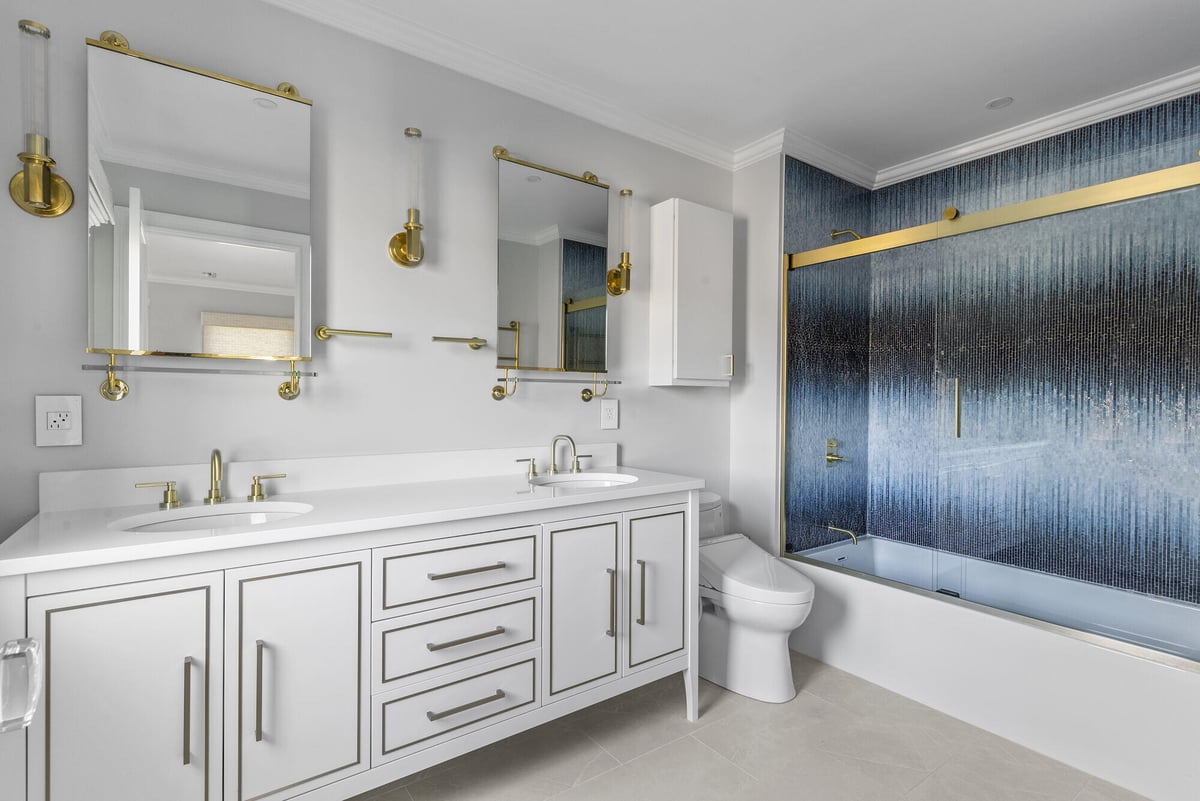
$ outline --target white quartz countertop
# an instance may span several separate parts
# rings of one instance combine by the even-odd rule
[[[0,544],[0,577],[310,539],[582,505],[700,489],[704,484],[703,479],[636,469],[608,467],[588,470],[584,473],[616,473],[637,477],[636,482],[610,487],[580,489],[558,486],[533,486],[522,476],[505,475],[275,494],[270,500],[311,504],[312,511],[288,519],[240,527],[153,533],[113,529],[109,525],[125,518],[158,510],[157,504],[43,512]]]

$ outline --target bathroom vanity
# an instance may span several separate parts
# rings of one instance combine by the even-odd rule
[[[237,503],[156,511],[156,505],[100,507],[93,501],[115,487],[187,473],[180,497],[197,499],[203,465],[43,475],[41,514],[0,546],[0,641],[28,635],[43,643],[43,700],[26,734],[0,735],[0,767],[18,767],[26,780],[0,786],[0,801],[68,799],[344,799],[672,673],[685,672],[688,719],[696,719],[696,680],[698,479],[612,467],[529,480],[511,460],[536,453],[536,448],[447,456],[363,457],[348,471],[346,459],[230,464],[225,489],[231,497],[250,473],[287,472],[295,490],[259,504]],[[376,476],[374,486],[347,486],[357,472]],[[616,461],[615,445],[590,448]]]

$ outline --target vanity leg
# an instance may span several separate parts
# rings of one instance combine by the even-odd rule
[[[689,669],[684,672],[684,677],[687,717],[688,722],[696,722],[698,718],[698,672],[694,669]]]

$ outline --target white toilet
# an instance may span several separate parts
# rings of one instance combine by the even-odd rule
[[[795,697],[788,645],[789,634],[807,619],[814,594],[814,584],[789,561],[769,554],[741,534],[725,534],[721,497],[715,493],[701,492],[699,561],[701,581],[702,616],[700,622],[700,676],[739,694],[765,702],[782,703]]]

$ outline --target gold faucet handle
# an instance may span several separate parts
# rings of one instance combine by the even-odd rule
[[[159,505],[160,509],[169,509],[178,508],[181,504],[178,499],[175,481],[166,481],[164,482],[156,482],[136,483],[134,488],[165,487],[162,501]]]
[[[535,458],[531,457],[529,458],[516,459],[515,462],[528,462],[529,464],[526,476],[528,478],[533,478],[537,477],[536,465]]]
[[[571,473],[577,473],[581,472],[581,468],[579,460],[585,458],[589,459],[593,458],[591,454],[578,454],[573,460],[571,468]]]
[[[256,475],[252,476],[252,482],[251,493],[246,500],[251,501],[263,501],[267,497],[263,491],[261,481],[271,479],[279,479],[286,478],[288,474],[270,474],[268,475]]]

